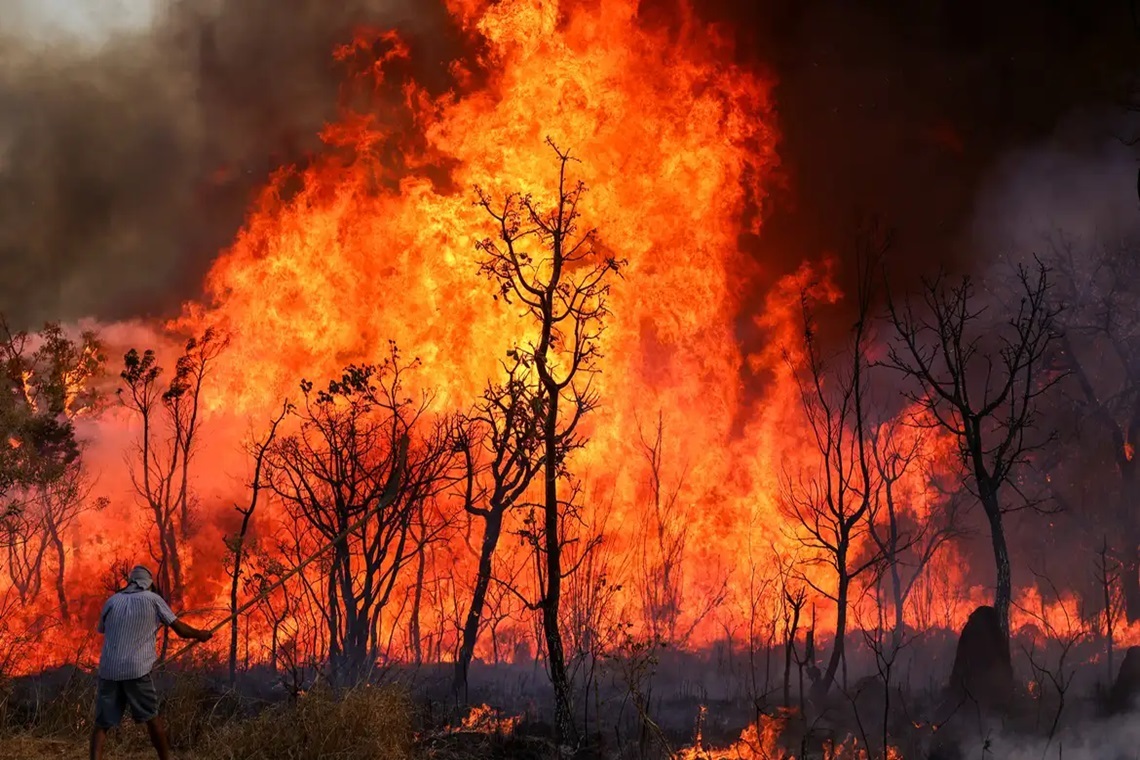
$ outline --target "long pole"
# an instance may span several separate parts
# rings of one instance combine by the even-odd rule
[[[397,496],[406,465],[408,444],[408,438],[405,434],[398,442],[396,461],[383,493],[374,506],[365,512],[362,516],[284,575],[249,601],[207,630],[212,634],[218,632],[232,620],[265,599],[274,591],[302,571],[325,552],[347,538],[349,534],[359,529],[374,515],[394,502]],[[158,663],[155,669],[163,667],[184,655],[201,642],[195,640]]]

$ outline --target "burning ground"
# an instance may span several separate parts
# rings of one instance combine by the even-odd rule
[[[742,54],[734,27],[711,21],[686,4],[449,1],[428,22],[396,5],[367,3],[328,17],[304,39],[337,75],[336,97],[280,118],[301,136],[267,161],[237,234],[210,261],[201,292],[169,319],[74,319],[72,291],[100,296],[78,264],[63,286],[62,329],[4,334],[4,539],[0,671],[14,677],[10,723],[35,733],[76,731],[97,650],[92,620],[127,565],[145,561],[186,619],[221,633],[189,655],[164,642],[171,669],[207,674],[197,699],[185,698],[186,748],[258,756],[235,732],[288,738],[304,756],[346,750],[282,728],[327,719],[364,752],[549,752],[559,742],[604,754],[677,752],[683,757],[910,757],[1029,735],[1052,751],[1131,697],[1126,678],[1100,710],[1094,688],[1113,679],[1124,648],[1140,642],[1140,525],[1130,500],[1136,420],[1134,219],[1109,228],[1055,211],[1049,236],[934,278],[897,239],[893,225],[860,219],[833,250],[764,259],[765,227],[794,176],[783,163],[777,73]],[[243,28],[232,4],[220,3],[213,22],[172,13],[168,28],[196,31],[147,86],[178,84],[186,49],[214,90],[194,129],[223,128],[223,135],[179,140],[211,154],[212,169],[157,145],[183,193],[226,179],[257,129],[225,131],[248,80],[223,81]],[[29,216],[0,245],[65,250],[92,228],[97,246],[131,252],[131,231],[94,210],[91,227],[66,230]],[[54,722],[36,701],[52,689],[74,698],[75,715]],[[1119,181],[1122,146],[1079,164]],[[988,205],[1011,208],[1008,179],[998,173]],[[407,718],[377,733],[364,726],[384,710]],[[481,701],[507,711],[491,720],[465,707]],[[34,155],[5,151],[14,177]],[[280,704],[245,721],[253,697]],[[19,78],[40,59],[31,53],[8,74]],[[994,218],[978,213],[980,235],[993,238]],[[960,149],[951,130],[935,142]],[[163,210],[194,208],[182,196]]]

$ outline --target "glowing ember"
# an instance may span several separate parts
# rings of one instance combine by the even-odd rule
[[[522,716],[505,716],[500,712],[485,704],[472,707],[468,715],[464,717],[456,731],[481,733],[491,735],[507,736],[512,735],[522,719]]]

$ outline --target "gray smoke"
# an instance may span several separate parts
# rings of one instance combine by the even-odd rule
[[[971,231],[975,248],[985,257],[1032,253],[1045,254],[1059,235],[1092,249],[1102,244],[1140,234],[1140,200],[1137,195],[1137,151],[1119,136],[1133,134],[1133,126],[1115,115],[1079,113],[1066,120],[1049,139],[1006,154],[991,171],[979,195]]]
[[[441,44],[441,14],[435,4],[403,0],[354,0],[331,4],[322,0],[140,0],[92,3],[81,0],[0,0],[0,309],[22,324],[87,316],[110,319],[168,310],[195,294],[210,260],[231,240],[255,191],[275,167],[303,160],[320,148],[316,132],[335,115],[340,72],[332,61],[331,50],[361,24],[400,27],[406,34],[423,38],[420,48]]]

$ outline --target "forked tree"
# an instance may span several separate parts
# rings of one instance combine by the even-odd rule
[[[1015,476],[1031,455],[1052,438],[1048,431],[1038,430],[1040,401],[1064,374],[1050,369],[1047,363],[1057,338],[1057,307],[1051,298],[1049,269],[1038,260],[1033,267],[1017,265],[1015,291],[998,296],[1009,306],[993,304],[969,276],[954,281],[943,275],[924,282],[921,307],[887,298],[897,338],[890,347],[888,363],[914,382],[916,389],[906,392],[923,413],[915,418],[918,423],[944,430],[954,436],[989,525],[996,574],[995,605],[1002,629],[1008,638],[1012,583],[1004,517],[1012,509],[1034,505],[1031,499],[1022,498],[1016,507],[1004,492],[1018,490]]]
[[[572,156],[547,140],[557,157],[557,186],[552,205],[547,206],[528,195],[511,194],[499,203],[479,188],[479,203],[495,222],[496,234],[476,244],[483,257],[480,270],[496,284],[501,296],[508,304],[520,307],[531,336],[517,350],[536,377],[534,405],[537,411],[543,476],[543,494],[532,536],[538,562],[538,598],[531,604],[540,611],[548,665],[555,694],[555,722],[559,740],[570,741],[576,736],[560,623],[562,584],[567,571],[563,566],[563,512],[567,505],[559,486],[570,477],[566,455],[583,444],[578,423],[599,403],[589,381],[598,370],[600,340],[606,318],[611,275],[620,272],[621,262],[599,249],[595,230],[581,225],[585,183],[568,178]]]
[[[493,563],[507,512],[518,504],[542,467],[539,398],[528,362],[518,350],[510,349],[504,368],[506,378],[503,382],[490,384],[469,417],[464,436],[460,442],[466,470],[464,505],[467,512],[483,522],[483,536],[479,551],[477,575],[471,601],[463,624],[461,645],[455,668],[454,687],[457,695],[465,695],[468,671],[484,616],[484,610],[493,577]]]
[[[873,455],[870,448],[867,347],[871,337],[872,280],[869,275],[889,241],[874,229],[858,237],[859,275],[856,296],[857,313],[846,346],[830,360],[824,358],[818,337],[810,287],[801,293],[803,328],[802,363],[787,358],[797,377],[801,400],[816,460],[800,474],[784,474],[781,505],[795,527],[795,536],[815,561],[824,564],[834,577],[835,591],[824,589],[805,577],[805,582],[836,605],[835,642],[823,676],[812,686],[813,698],[818,701],[826,696],[845,657],[845,640],[853,582],[880,561],[881,555],[869,537],[876,484]]]
[[[130,472],[135,491],[144,502],[153,520],[157,545],[150,545],[150,554],[158,566],[156,579],[161,588],[168,589],[173,604],[180,603],[184,584],[182,545],[192,528],[192,496],[190,488],[193,459],[197,449],[203,387],[210,368],[226,346],[226,337],[208,328],[201,336],[187,340],[170,382],[164,387],[160,382],[162,370],[152,349],[142,352],[132,349],[124,356],[124,367],[120,375],[124,385],[117,391],[122,404],[135,414],[141,427]]]
[[[318,601],[322,610],[330,669],[335,682],[347,685],[367,680],[383,647],[381,616],[390,601],[401,570],[414,559],[417,548],[410,531],[420,501],[435,497],[452,482],[453,446],[446,423],[430,423],[424,416],[432,398],[427,393],[414,400],[406,387],[406,373],[418,363],[404,364],[394,345],[391,355],[382,365],[349,366],[341,377],[319,390],[309,381],[301,383],[302,399],[290,413],[296,432],[278,436],[270,447],[265,464],[266,485],[282,500],[299,533],[292,544],[295,563],[322,544],[331,545],[321,576],[313,580],[307,571],[299,573],[301,586]],[[406,464],[400,468],[401,441],[409,441]]]

